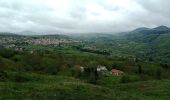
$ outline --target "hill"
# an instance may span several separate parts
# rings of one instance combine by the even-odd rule
[[[134,31],[130,32],[124,36],[124,39],[126,39],[130,41],[133,41],[137,43],[144,44],[145,46],[145,52],[147,52],[147,56],[151,56],[151,58],[156,58],[160,60],[161,58],[164,59],[164,56],[166,60],[167,58],[168,60],[169,56],[168,54],[170,53],[170,45],[169,47],[170,43],[169,41],[170,39],[170,28],[169,28],[165,26],[160,26],[152,29],[145,28],[143,29],[137,29]],[[168,62],[167,60],[165,61]]]
[[[158,26],[160,27],[152,28],[153,29],[145,28],[139,28],[132,31],[125,35],[127,38],[128,39],[132,40],[133,41],[142,42],[149,43],[147,42],[152,42],[153,41],[161,35],[165,34],[169,34],[170,32],[170,28],[169,28],[165,26]]]
[[[92,100],[90,99],[97,100],[144,100],[142,99],[149,100],[166,100],[170,98],[169,94],[170,90],[170,80],[152,81],[141,82],[137,82],[118,84],[110,84],[110,86],[109,87],[105,86],[95,85],[87,83],[84,82],[78,79],[76,79],[72,77],[62,76],[44,75],[32,73],[22,73],[8,72],[9,75],[13,75],[13,78],[15,78],[15,82],[0,82],[0,99],[4,100],[12,100],[10,99],[17,100],[21,99],[42,100],[49,100],[54,99],[61,100],[59,99],[66,100]]]
[[[90,99],[99,100],[165,100],[169,99],[170,75],[170,39],[169,28],[163,26],[151,29],[147,28],[139,28],[130,32],[126,32],[126,34],[118,35],[99,33],[101,34],[86,34],[77,36],[55,35],[47,35],[25,36],[10,34],[0,35],[0,41],[4,47],[0,48],[0,99],[5,100],[31,99],[42,100],[60,99],[67,100],[92,100]],[[116,76],[109,73],[113,69],[123,70],[124,74]],[[97,71],[98,65],[103,66],[108,70],[105,73]],[[84,68],[83,72],[76,66],[80,66]],[[103,53],[107,53],[108,51],[109,55],[103,55]]]
[[[112,55],[121,56],[132,56],[142,58],[150,59],[154,59],[158,61],[162,61],[162,60],[167,63],[168,63],[168,60],[170,60],[169,53],[170,55],[170,41],[169,43],[170,37],[170,28],[169,28],[166,26],[157,26],[159,27],[151,28],[153,29],[144,27],[138,28],[129,32],[120,33],[120,35],[118,34],[106,34],[102,33],[98,34],[91,34],[81,35],[73,37],[73,38],[85,41],[84,46],[89,47],[91,47],[103,50],[107,50],[112,51]]]

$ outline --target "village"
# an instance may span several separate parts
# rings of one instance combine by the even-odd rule
[[[16,36],[0,36],[0,48],[15,49],[17,51],[24,51],[25,47],[32,46],[45,46],[60,47],[64,45],[77,43],[80,41],[72,40],[74,39],[56,38],[49,38],[35,37],[37,38],[33,37],[28,37],[22,36],[19,38]]]
[[[123,75],[125,72],[122,71],[117,69],[112,69],[109,71],[106,66],[102,65],[97,65],[96,70],[97,72],[103,75],[109,75],[107,74],[116,76]],[[87,68],[80,65],[75,65],[74,67],[80,71],[82,74],[85,70]]]
[[[74,40],[68,39],[56,39],[44,38],[40,38],[38,39],[31,39],[26,41],[26,43],[36,45],[60,45],[62,43],[67,44],[77,42],[79,42]]]

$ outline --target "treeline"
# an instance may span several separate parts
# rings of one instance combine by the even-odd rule
[[[73,47],[83,52],[95,53],[96,54],[105,55],[110,56],[111,55],[111,51],[103,50],[99,50],[95,49],[87,48],[76,46]]]
[[[80,51],[88,52],[93,53],[104,55],[110,56],[111,54],[111,53],[105,50],[101,51],[102,50],[96,50],[84,48],[80,48]]]

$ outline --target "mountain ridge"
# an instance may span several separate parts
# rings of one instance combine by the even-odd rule
[[[130,33],[139,33],[152,34],[156,33],[157,34],[161,34],[170,32],[170,28],[166,26],[162,26],[164,25],[153,28],[148,28],[144,27],[138,28],[129,32]]]

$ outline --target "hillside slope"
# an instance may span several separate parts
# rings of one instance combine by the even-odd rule
[[[15,81],[11,82],[0,82],[0,99],[3,100],[16,100],[20,99],[25,100],[29,99],[34,100],[34,99],[39,100],[49,100],[53,99],[60,100],[90,100],[137,100],[144,100],[142,99],[149,100],[165,100],[169,98],[170,98],[169,94],[170,92],[170,80],[153,81],[141,82],[130,83],[118,84],[116,85],[112,84],[111,87],[108,87],[90,84],[71,77],[61,76],[42,75],[38,74],[30,73],[21,73],[9,72],[7,73],[16,77]],[[21,78],[18,81],[17,78]]]

